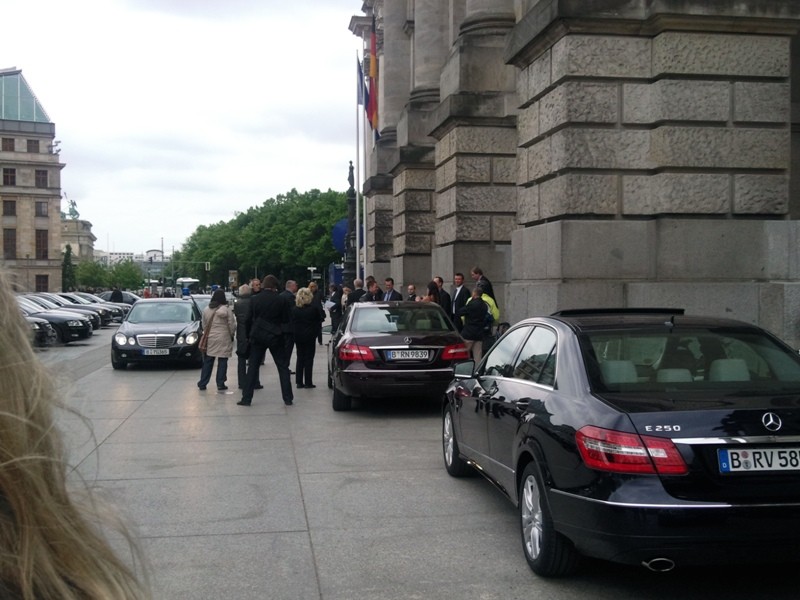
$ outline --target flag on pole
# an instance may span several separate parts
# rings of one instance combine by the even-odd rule
[[[374,14],[372,17],[372,26],[370,36],[369,75],[369,93],[366,106],[367,116],[371,127],[377,134],[378,126],[378,73],[377,50],[377,43],[376,24]]]
[[[369,102],[369,92],[367,90],[361,62],[357,59],[357,91],[358,105],[367,106]]]

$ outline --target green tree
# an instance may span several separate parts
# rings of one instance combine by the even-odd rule
[[[112,266],[109,273],[109,279],[108,283],[121,289],[137,289],[142,288],[143,274],[139,266],[135,264],[132,260],[121,262]]]
[[[109,269],[103,264],[93,261],[82,261],[76,265],[75,273],[78,287],[85,289],[95,289],[108,287]]]
[[[63,255],[62,268],[62,290],[68,291],[74,290],[76,286],[76,281],[75,266],[72,261],[72,250],[71,245],[67,242],[64,254]]]
[[[242,282],[257,274],[260,278],[270,272],[282,279],[295,279],[303,283],[308,277],[307,267],[312,266],[323,269],[332,262],[339,262],[341,255],[334,249],[331,234],[333,225],[347,214],[346,195],[342,192],[312,190],[301,194],[294,189],[289,192],[267,200],[260,207],[252,207],[243,213],[239,213],[231,221],[198,227],[174,258],[176,276],[192,276],[200,280],[201,285],[227,284],[228,270],[238,270]],[[205,271],[205,262],[210,263],[210,271]]]

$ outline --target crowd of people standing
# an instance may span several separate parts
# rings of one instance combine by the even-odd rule
[[[484,340],[491,336],[500,316],[492,284],[477,265],[469,273],[475,284],[472,290],[467,288],[463,272],[454,274],[452,289],[447,291],[443,277],[435,276],[419,293],[415,284],[408,284],[406,296],[396,289],[393,277],[385,277],[382,288],[374,277],[354,280],[353,287],[330,284],[327,301],[314,281],[301,288],[295,280],[288,280],[281,286],[276,276],[268,275],[262,280],[255,278],[239,287],[237,300],[231,308],[223,290],[215,290],[208,306],[203,312],[203,329],[208,337],[198,388],[206,390],[216,367],[215,382],[218,390],[227,390],[227,362],[235,352],[237,359],[237,382],[242,395],[238,405],[251,406],[255,390],[262,389],[260,370],[269,352],[277,369],[282,399],[287,406],[294,403],[291,375],[295,376],[296,389],[314,388],[313,369],[317,346],[322,344],[322,325],[329,311],[332,332],[338,328],[348,306],[356,302],[385,301],[404,301],[430,302],[440,305],[465,340],[476,361],[481,359]],[[293,353],[295,357],[294,371],[290,367]]]

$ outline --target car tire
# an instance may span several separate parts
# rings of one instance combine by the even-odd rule
[[[351,409],[352,403],[352,398],[346,395],[334,387],[333,389],[332,402],[332,407],[334,411],[347,411]]]
[[[330,369],[328,369],[327,378],[327,385],[329,389],[333,389],[333,382],[332,375],[330,371]]]
[[[472,474],[473,470],[465,460],[461,458],[454,425],[452,409],[449,405],[444,409],[442,423],[442,433],[443,455],[445,467],[449,475],[456,477],[463,477]]]
[[[125,370],[127,367],[127,362],[120,360],[116,358],[114,353],[112,350],[111,357],[111,365],[114,370]]]
[[[531,569],[538,575],[545,577],[559,577],[567,575],[575,571],[578,565],[580,557],[571,542],[555,530],[539,472],[535,463],[529,463],[523,473],[519,490],[519,519],[524,555]]]

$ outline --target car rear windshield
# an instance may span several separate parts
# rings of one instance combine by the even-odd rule
[[[145,302],[141,303],[137,302],[131,309],[127,321],[135,324],[144,323],[187,323],[192,321],[192,305],[188,302],[150,303]]]
[[[593,390],[600,392],[659,392],[671,389],[729,389],[771,392],[800,390],[800,358],[798,354],[766,334],[750,328],[736,329],[682,329],[677,327],[671,330],[652,332],[633,330],[588,332],[581,335],[582,350]]]
[[[453,326],[441,310],[434,306],[430,307],[423,306],[417,307],[390,307],[370,306],[357,310],[351,328],[354,333],[388,333],[408,331],[421,331],[448,332],[453,330]]]

